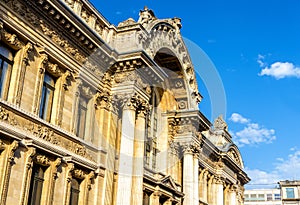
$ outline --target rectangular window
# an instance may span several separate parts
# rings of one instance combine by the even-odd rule
[[[84,139],[85,135],[86,124],[87,116],[87,100],[83,98],[80,98],[79,103],[78,109],[77,126],[77,136],[83,139]]]
[[[78,205],[79,199],[80,188],[80,184],[79,180],[78,180],[74,178],[73,177],[71,184],[70,199],[70,203],[68,204],[73,205]]]
[[[286,188],[286,195],[288,199],[296,198],[295,197],[294,192],[294,188]]]
[[[145,141],[145,165],[148,167],[150,163],[150,153],[151,149],[150,145],[148,141]]]
[[[156,164],[157,150],[156,148],[153,148],[152,159],[152,168],[155,169],[156,169]]]
[[[29,194],[28,205],[40,205],[41,203],[41,199],[43,187],[44,179],[44,168],[38,165],[34,165],[33,168],[31,180],[30,189]]]
[[[55,87],[55,80],[52,76],[47,73],[45,73],[43,86],[42,91],[41,99],[40,104],[39,117],[49,122],[50,122],[52,109],[53,100]]]
[[[281,195],[279,194],[274,194],[274,199],[277,200],[281,200]]]
[[[267,201],[272,201],[272,194],[267,194]]]
[[[265,195],[263,194],[258,194],[258,199],[256,200],[261,201],[265,201]]]
[[[255,194],[250,194],[250,196],[249,200],[252,201],[256,201],[257,199],[257,195]]]
[[[6,98],[8,90],[9,85],[8,84],[10,80],[10,76],[12,68],[13,62],[13,56],[11,51],[6,48],[2,46],[0,46],[0,97],[2,98]]]

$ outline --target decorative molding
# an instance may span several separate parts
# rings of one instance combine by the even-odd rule
[[[37,155],[36,155],[34,159],[35,161],[35,163],[45,166],[49,166],[51,165],[51,161],[48,157],[44,155],[39,154]]]
[[[228,126],[224,120],[222,115],[219,116],[219,117],[215,119],[214,124],[214,128],[217,130],[226,130],[226,131],[228,130]]]
[[[74,169],[73,172],[73,176],[76,178],[80,179],[84,179],[86,174],[85,173],[83,170],[79,169]]]
[[[34,136],[51,143],[51,144],[59,146],[74,153],[78,155],[86,158],[92,161],[94,161],[93,157],[92,156],[88,154],[86,149],[83,145],[78,142],[75,142],[68,139],[57,133],[51,128],[44,125],[40,123],[37,123],[32,120],[19,116],[13,112],[8,110],[2,106],[0,104],[0,121],[7,123],[14,126],[17,129],[25,131]]]
[[[25,46],[25,44],[21,41],[19,40],[17,35],[13,33],[10,33],[6,30],[4,28],[3,23],[0,27],[0,40],[3,41],[13,48],[17,50],[19,50]]]
[[[182,151],[183,154],[194,154],[199,153],[200,149],[200,144],[194,141],[190,142],[184,142],[180,143],[180,147]]]

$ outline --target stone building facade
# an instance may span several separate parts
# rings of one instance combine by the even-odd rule
[[[112,25],[86,0],[0,0],[0,64],[1,68],[0,95],[0,204],[12,205],[16,204],[71,205],[81,204],[92,205],[127,205],[131,204],[172,205],[178,204],[189,205],[203,204],[220,205],[243,205],[243,186],[250,180],[243,170],[243,163],[238,148],[233,143],[224,120],[220,116],[213,124],[199,111],[198,104],[201,100],[192,63],[185,45],[180,34],[181,24],[179,18],[165,19],[157,19],[152,11],[146,8],[140,11],[138,22],[130,18],[116,26]]]

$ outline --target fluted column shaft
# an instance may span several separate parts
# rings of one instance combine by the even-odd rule
[[[119,166],[119,170],[117,196],[117,205],[126,205],[131,204],[132,177],[133,165],[134,142],[135,124],[135,118],[136,114],[135,107],[128,102],[123,108],[122,121],[122,125],[120,149]]]

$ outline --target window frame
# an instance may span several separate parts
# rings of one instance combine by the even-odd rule
[[[12,49],[7,46],[3,45],[5,46],[0,46],[0,50],[3,48],[8,52],[8,56],[4,56],[0,51],[0,97],[1,98],[5,100],[7,99],[8,92],[11,75],[12,70],[14,63],[14,53]],[[4,64],[5,64],[6,62],[7,66],[5,73],[3,73]],[[9,56],[11,56],[11,59],[9,59]]]
[[[80,188],[81,182],[80,180],[76,178],[72,178],[71,182],[70,191],[70,196],[69,205],[77,205],[79,204],[80,192]],[[74,189],[74,181],[76,181],[76,182],[78,186],[79,187],[75,187]],[[75,201],[73,200],[74,198],[75,200]]]
[[[288,187],[285,189],[286,193],[286,198],[289,199],[295,199],[295,188],[291,187]],[[289,195],[292,194],[291,196]]]
[[[32,172],[30,182],[31,180],[30,185],[28,197],[28,205],[38,205],[40,204],[42,200],[42,196],[45,179],[45,171],[46,173],[45,167],[42,166],[35,163],[32,169]],[[37,176],[36,177],[37,170],[38,172]],[[40,176],[41,174],[42,172],[42,177]]]
[[[89,100],[83,96],[80,96],[78,104],[77,113],[76,131],[76,136],[82,139],[85,139],[87,123],[89,104]],[[85,113],[84,116],[85,117],[82,117],[81,112],[83,109]],[[86,103],[85,104],[85,106],[84,106],[82,102]]]
[[[51,121],[52,111],[54,99],[55,91],[56,79],[54,76],[47,72],[45,72],[43,82],[40,100],[39,113],[39,117],[44,120],[48,122],[50,122]],[[45,80],[48,75],[50,79],[53,80],[53,85],[45,81]],[[47,97],[49,97],[48,102],[47,104],[46,100],[47,102]],[[50,91],[50,94],[47,94],[47,91]]]

